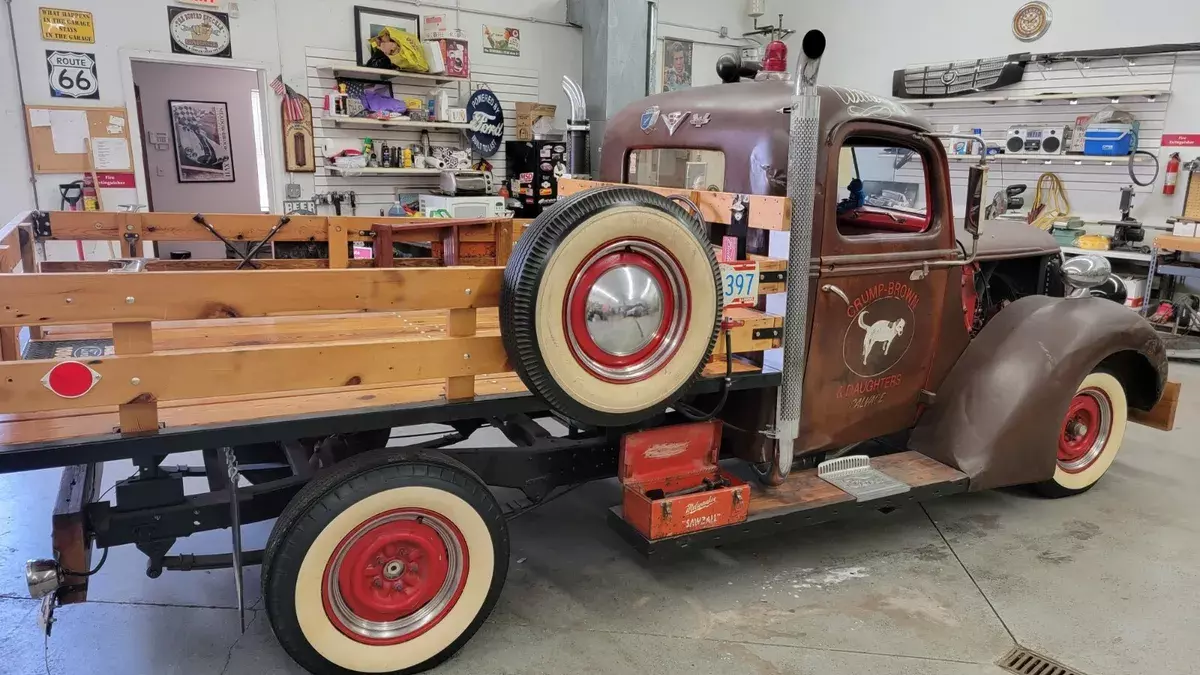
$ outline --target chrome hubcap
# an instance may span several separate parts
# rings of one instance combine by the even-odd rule
[[[604,273],[588,291],[586,310],[586,322],[588,334],[600,349],[615,356],[628,356],[646,347],[654,337],[664,318],[663,289],[647,270],[635,265],[621,265]]]

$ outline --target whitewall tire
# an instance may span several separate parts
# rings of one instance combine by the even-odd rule
[[[1047,497],[1062,497],[1081,493],[1095,485],[1111,466],[1121,446],[1127,423],[1128,403],[1124,387],[1114,375],[1102,370],[1097,370],[1088,375],[1078,387],[1059,430],[1055,471],[1051,480],[1036,484],[1036,489]]]
[[[507,528],[498,505],[484,484],[465,467],[438,453],[396,451],[369,452],[340,464],[311,482],[294,498],[276,524],[264,554],[262,584],[267,613],[281,646],[301,665],[313,673],[414,673],[432,668],[454,654],[474,634],[496,603],[507,572],[508,550]]]

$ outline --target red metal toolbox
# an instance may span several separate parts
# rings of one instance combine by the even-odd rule
[[[715,421],[657,428],[625,435],[622,440],[620,460],[620,476],[623,486],[623,518],[649,539],[660,539],[744,521],[747,517],[750,489],[745,482],[724,471],[717,465],[722,425],[720,421]],[[725,486],[682,494],[672,494],[705,486],[705,480]],[[655,499],[646,493],[659,490],[664,494]]]

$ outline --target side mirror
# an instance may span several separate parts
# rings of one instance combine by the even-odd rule
[[[1088,254],[1075,257],[1063,264],[1062,271],[1064,282],[1072,288],[1081,290],[1095,288],[1105,283],[1112,274],[1111,265],[1108,259],[1097,255]]]
[[[970,167],[967,185],[967,198],[964,222],[964,230],[970,234],[975,239],[979,239],[981,221],[983,214],[983,197],[986,187],[987,167],[982,165],[975,165]]]

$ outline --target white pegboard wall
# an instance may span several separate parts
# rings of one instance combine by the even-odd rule
[[[1078,116],[1093,114],[1112,103],[1108,94],[1121,91],[1165,92],[1156,96],[1121,96],[1115,105],[1134,114],[1140,123],[1139,149],[1159,154],[1176,63],[1176,56],[1159,56],[1134,59],[1108,59],[1087,64],[1067,63],[1048,65],[1030,64],[1021,83],[981,95],[999,97],[1033,96],[1040,93],[1077,93],[1077,99],[1012,100],[989,102],[945,98],[928,104],[915,100],[903,101],[931,122],[937,131],[947,133],[957,124],[960,133],[970,133],[973,128],[981,128],[986,141],[1003,143],[1012,125],[1061,127],[1073,124]],[[1007,159],[990,164],[987,199],[1008,185],[1023,183],[1030,187],[1024,196],[1027,204],[1032,200],[1037,178],[1046,171],[1058,174],[1064,185],[1074,213],[1088,219],[1115,218],[1119,187],[1132,184],[1127,171],[1127,158],[1115,157],[1111,165],[1089,161],[1077,164],[1067,156],[1052,156],[1050,165],[1032,155],[1027,162]],[[968,162],[950,162],[951,187],[958,216],[965,198]],[[1153,175],[1153,162],[1138,162],[1135,171],[1145,181]],[[915,180],[916,176],[902,170],[897,177],[903,180]],[[1156,186],[1136,188],[1142,195],[1153,192]]]
[[[308,96],[313,107],[315,144],[319,149],[325,139],[360,139],[366,137],[405,147],[420,143],[421,129],[393,130],[340,127],[322,118],[325,96],[334,89],[336,81],[329,69],[333,67],[351,67],[357,65],[354,51],[308,47],[306,51]],[[470,81],[443,86],[449,93],[451,106],[464,105],[471,91],[482,86],[490,88],[500,101],[505,117],[505,141],[516,140],[516,102],[538,102],[539,74],[533,70],[472,63]],[[358,215],[378,215],[379,211],[390,207],[398,189],[413,193],[427,192],[438,186],[438,176],[340,176],[324,168],[323,159],[318,157],[318,169],[314,178],[315,192],[352,191],[357,195]],[[393,91],[398,99],[410,95],[425,98],[433,84],[417,80],[392,80]],[[430,144],[468,147],[461,131],[429,129]],[[503,144],[500,151],[490,159],[498,183],[505,178],[505,152]]]

